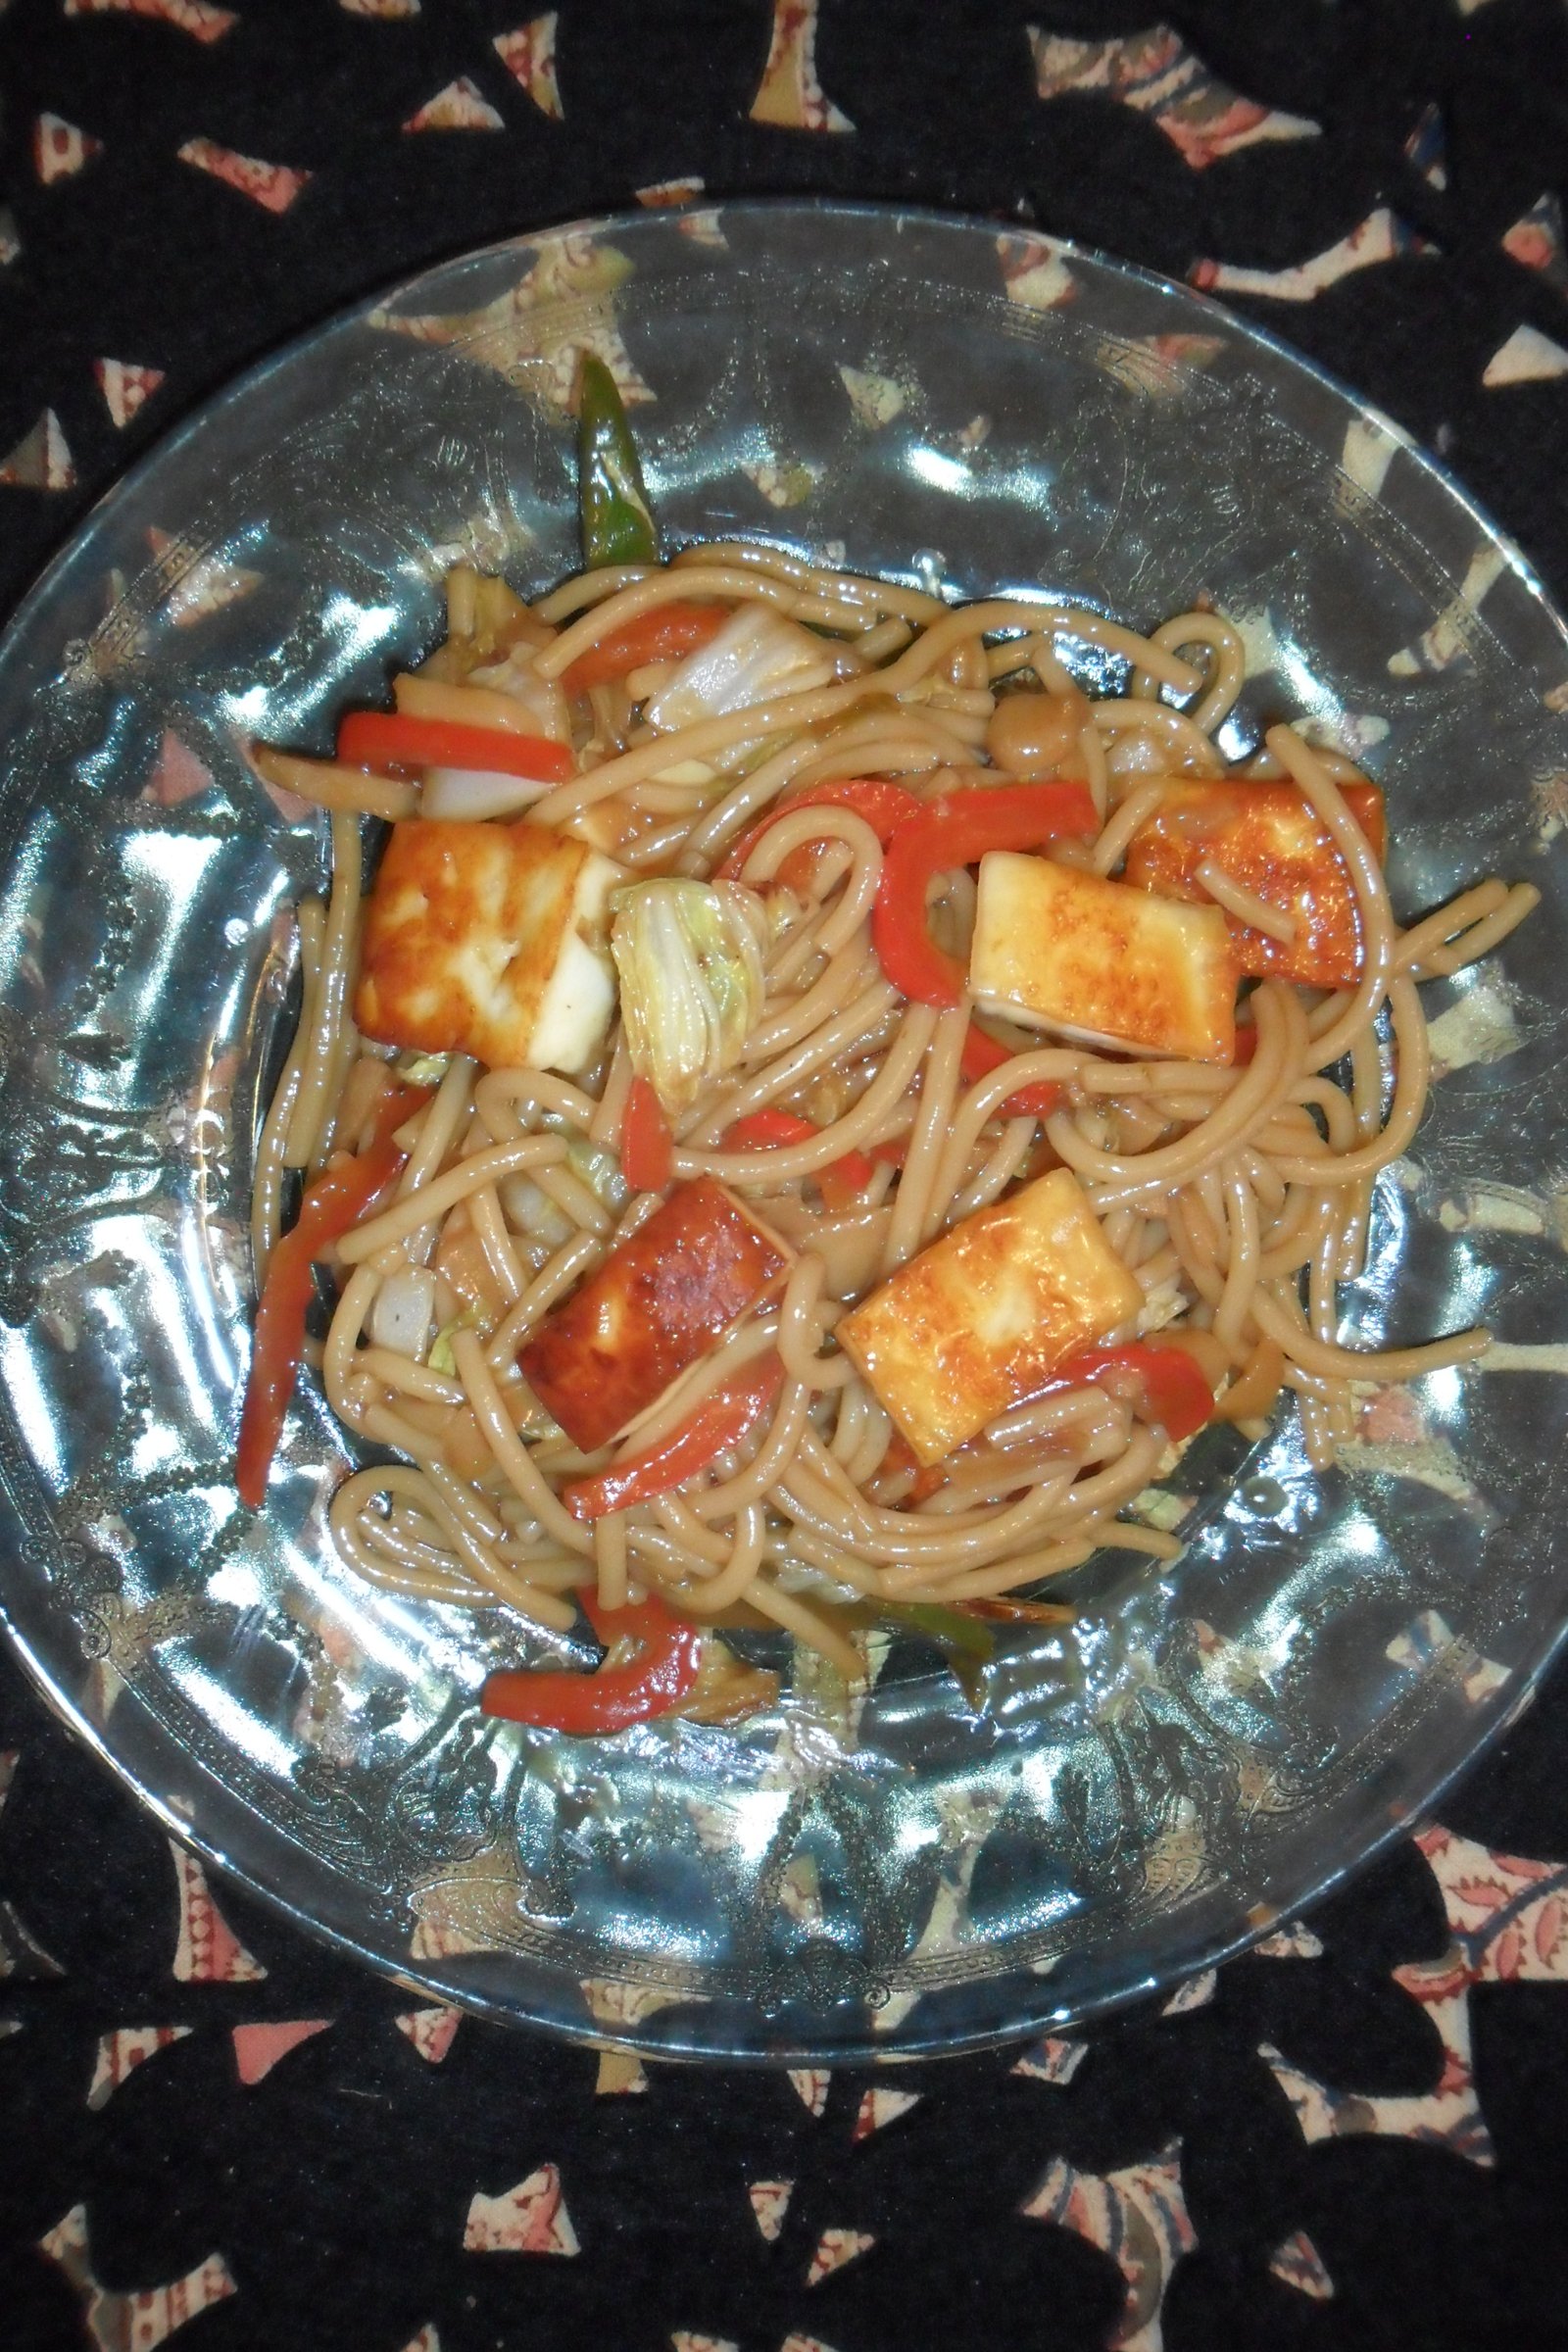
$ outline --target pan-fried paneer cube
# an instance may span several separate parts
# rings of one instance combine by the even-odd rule
[[[923,1465],[935,1464],[996,1418],[1043,1389],[1072,1352],[1135,1317],[1143,1301],[1140,1286],[1107,1244],[1085,1192],[1071,1172],[1058,1168],[1010,1198],[970,1217],[906,1264],[837,1326],[836,1338],[862,1373]]]
[[[1233,1059],[1237,969],[1224,917],[1217,908],[1186,906],[1038,857],[994,851],[981,860],[968,981],[979,1008],[1084,1043],[1217,1063]]]
[[[1361,929],[1356,897],[1344,858],[1303,795],[1291,783],[1173,780],[1152,817],[1132,836],[1124,871],[1129,884],[1175,899],[1202,903],[1208,896],[1199,870],[1207,861],[1225,878],[1293,921],[1295,935],[1287,942],[1232,916],[1230,930],[1241,972],[1332,989],[1355,987],[1361,970]],[[1365,783],[1341,787],[1349,811],[1381,861],[1387,844],[1383,795],[1376,786]]]
[[[580,1072],[600,1052],[615,1003],[615,977],[608,950],[608,892],[624,878],[621,869],[591,848],[536,825],[416,819],[394,826],[367,906],[355,1016],[363,1033],[381,1042],[428,1053],[464,1052],[492,1067],[525,1066]]]
[[[783,1285],[793,1253],[717,1180],[703,1177],[676,1187],[659,1209],[543,1321],[519,1353],[519,1367],[538,1400],[584,1452],[602,1446],[661,1396],[682,1371],[714,1348],[739,1319]]]

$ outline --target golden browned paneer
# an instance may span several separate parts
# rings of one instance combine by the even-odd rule
[[[1141,1287],[1107,1245],[1088,1199],[1072,1172],[1058,1168],[959,1225],[904,1266],[837,1326],[836,1335],[924,1465],[935,1464],[992,1421],[1043,1388],[1073,1351],[1134,1317],[1142,1304]]]
[[[1356,897],[1345,859],[1302,793],[1292,783],[1173,780],[1151,818],[1134,834],[1126,855],[1125,873],[1129,884],[1174,898],[1201,903],[1206,895],[1198,868],[1208,860],[1228,879],[1294,921],[1294,937],[1287,943],[1230,916],[1230,930],[1241,972],[1328,988],[1354,988],[1361,973],[1361,926]],[[1350,783],[1341,787],[1349,811],[1381,861],[1387,841],[1383,795],[1375,785]]]
[[[715,1348],[740,1317],[782,1285],[792,1259],[789,1250],[713,1178],[703,1177],[675,1188],[662,1206],[558,1307],[551,1311],[519,1353],[519,1367],[538,1400],[584,1452],[602,1446],[656,1400],[683,1370]]]
[[[1134,1049],[1160,1055],[1223,1063],[1233,1059],[1237,969],[1225,917],[1217,907],[1183,905],[1037,857],[995,851],[982,858],[968,980],[978,1007],[1089,1044]]]
[[[415,819],[394,826],[367,906],[354,1017],[363,1033],[384,1043],[427,1053],[464,1052],[492,1067],[522,1066],[579,1071],[592,1061],[603,1042],[615,1002],[615,974],[608,953],[606,896],[624,877],[617,865],[586,846],[535,825]]]

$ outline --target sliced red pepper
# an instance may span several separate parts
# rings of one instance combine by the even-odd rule
[[[811,1121],[774,1106],[766,1106],[734,1122],[724,1136],[722,1149],[737,1152],[792,1145],[814,1139],[822,1130]],[[874,1171],[870,1157],[854,1149],[816,1173],[815,1180],[826,1205],[836,1214],[849,1207],[871,1180]]]
[[[1099,1384],[1130,1402],[1138,1419],[1162,1427],[1171,1443],[1179,1443],[1197,1433],[1214,1414],[1214,1396],[1195,1357],[1177,1346],[1161,1346],[1156,1339],[1078,1351],[1060,1366],[1050,1390]]]
[[[699,1678],[702,1632],[695,1624],[676,1618],[656,1598],[612,1612],[602,1610],[594,1593],[587,1593],[582,1601],[597,1636],[607,1646],[627,1636],[639,1644],[639,1652],[628,1664],[599,1668],[591,1673],[505,1670],[488,1675],[479,1695],[480,1711],[486,1715],[573,1736],[607,1736],[666,1712],[690,1692]]]
[[[965,1039],[959,1065],[965,1083],[973,1085],[1015,1056],[972,1019]],[[1001,1107],[1003,1115],[1048,1117],[1061,1105],[1062,1090],[1055,1082],[1039,1081],[1008,1096]]]
[[[585,692],[597,685],[612,682],[651,662],[678,660],[709,643],[731,613],[728,605],[672,602],[645,613],[587,649],[562,675],[562,682],[568,692]]]
[[[1236,1027],[1233,1059],[1235,1065],[1250,1064],[1255,1054],[1257,1043],[1257,1033],[1255,1022],[1239,1020]]]
[[[802,808],[816,806],[844,807],[869,823],[885,850],[897,827],[927,806],[905,787],[881,778],[852,777],[812,785],[780,801],[734,841],[716,871],[717,878],[737,880],[753,849],[776,821]],[[777,879],[789,886],[808,881],[814,852],[805,845],[784,861]]]
[[[303,1356],[307,1315],[314,1297],[312,1266],[329,1244],[356,1224],[402,1167],[406,1156],[391,1140],[392,1133],[428,1099],[427,1091],[394,1088],[377,1109],[373,1143],[363,1152],[329,1167],[307,1188],[296,1223],[272,1249],[258,1310],[236,1452],[235,1485],[243,1502],[260,1509]]]
[[[673,1137],[656,1092],[650,1081],[638,1074],[632,1078],[623,1114],[620,1143],[621,1169],[627,1184],[634,1193],[662,1191],[670,1183],[673,1171]]]
[[[771,1351],[743,1374],[710,1393],[674,1431],[645,1450],[595,1475],[571,1481],[562,1489],[562,1500],[575,1518],[587,1522],[670,1492],[704,1471],[715,1457],[741,1442],[769,1408],[783,1384],[783,1364]]]
[[[887,979],[910,1000],[950,1008],[959,1003],[965,978],[962,967],[935,944],[927,920],[926,892],[937,873],[974,863],[990,851],[1034,849],[1064,836],[1091,837],[1100,821],[1087,789],[1079,783],[1058,779],[1041,783],[962,788],[919,805],[917,811],[896,827],[888,843],[872,922],[873,942]]]
[[[435,766],[506,774],[552,784],[566,781],[575,770],[569,748],[541,737],[400,712],[360,711],[347,715],[339,727],[336,750],[339,762],[379,772],[397,768]]]

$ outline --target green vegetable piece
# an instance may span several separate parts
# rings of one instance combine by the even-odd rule
[[[653,564],[659,561],[658,540],[625,410],[610,369],[600,358],[584,353],[581,364],[578,400],[579,498],[584,561],[588,567],[626,564]]]
[[[880,1599],[874,1603],[876,1617],[890,1625],[913,1633],[923,1634],[946,1649],[980,1662],[989,1662],[995,1652],[995,1628],[956,1609],[931,1603],[897,1602]]]

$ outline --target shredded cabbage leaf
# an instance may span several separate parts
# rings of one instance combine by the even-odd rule
[[[691,1108],[705,1085],[736,1064],[763,1005],[765,991],[762,953],[769,926],[761,899],[740,884],[662,878],[630,885],[612,894],[611,950],[619,974],[621,1009],[633,1067],[652,1084],[666,1114],[676,1118]]]

